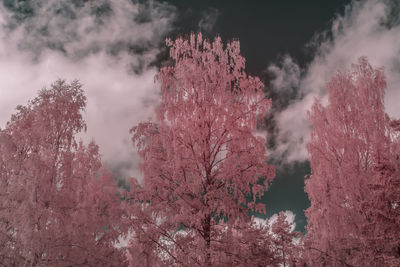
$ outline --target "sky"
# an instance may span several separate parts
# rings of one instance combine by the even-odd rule
[[[315,98],[327,99],[326,84],[336,71],[348,69],[360,56],[367,56],[373,67],[384,67],[388,85],[385,98],[385,109],[391,117],[400,117],[400,74],[400,2],[395,0],[337,0],[327,1],[313,0],[303,1],[275,0],[269,1],[221,0],[217,1],[205,0],[134,1],[128,0],[73,0],[67,1],[45,0],[1,0],[0,7],[0,127],[4,128],[16,106],[34,98],[39,90],[50,85],[58,78],[69,80],[77,79],[81,82],[88,98],[88,104],[84,115],[88,128],[80,137],[86,141],[94,140],[99,144],[104,162],[118,178],[141,177],[138,167],[139,159],[131,143],[129,129],[138,123],[154,116],[154,109],[158,104],[159,87],[154,82],[154,76],[162,65],[168,64],[168,53],[164,41],[167,36],[171,38],[201,31],[208,39],[219,35],[225,43],[233,39],[240,40],[242,54],[246,59],[246,71],[250,74],[259,76],[265,83],[265,95],[273,100],[272,110],[265,119],[265,126],[269,161],[277,167],[277,175],[262,200],[267,204],[267,217],[282,211],[290,211],[298,229],[303,231],[306,221],[303,211],[308,208],[309,202],[304,190],[304,177],[310,173],[307,151],[305,147],[309,137],[310,129],[307,113]]]

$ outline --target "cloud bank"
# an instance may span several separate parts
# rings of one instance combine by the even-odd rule
[[[133,3],[127,0],[89,1],[79,4],[74,1],[27,1],[10,4],[0,5],[0,78],[1,82],[0,93],[0,127],[4,127],[18,104],[26,104],[28,100],[34,98],[40,88],[47,87],[58,78],[69,80],[77,79],[82,83],[88,99],[86,111],[84,116],[88,126],[87,133],[80,137],[86,141],[93,139],[98,143],[105,163],[121,177],[140,177],[137,165],[139,160],[130,140],[129,128],[152,115],[158,99],[158,90],[153,83],[157,69],[148,67],[159,52],[158,46],[171,27],[175,10],[170,5],[151,2],[145,4]]]
[[[296,88],[296,95],[286,109],[276,114],[279,132],[276,148],[273,152],[273,157],[282,159],[285,163],[308,160],[308,155],[305,146],[309,139],[310,129],[307,112],[311,107],[316,97],[326,101],[327,95],[325,85],[337,71],[347,69],[362,56],[367,56],[372,66],[377,67],[384,66],[388,85],[385,98],[385,107],[388,114],[393,117],[400,117],[400,106],[397,101],[400,97],[400,5],[395,1],[366,0],[368,1],[354,1],[346,7],[343,15],[338,15],[333,21],[330,31],[318,34],[309,45],[316,49],[315,56],[309,65],[303,70],[287,55],[279,65],[271,65],[267,70],[276,77],[271,84],[274,90],[281,94]]]

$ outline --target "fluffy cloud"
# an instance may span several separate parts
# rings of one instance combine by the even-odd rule
[[[166,4],[151,3],[146,5],[117,0],[107,1],[89,1],[79,5],[71,1],[23,1],[27,6],[0,6],[0,80],[2,81],[0,91],[0,126],[3,127],[18,104],[24,104],[36,96],[38,90],[49,85],[59,78],[69,80],[77,79],[82,83],[88,99],[85,117],[88,126],[87,133],[80,137],[86,141],[93,139],[98,143],[105,162],[113,170],[117,170],[120,177],[140,176],[137,169],[138,158],[131,144],[129,130],[134,125],[152,115],[158,96],[158,90],[154,83],[156,69],[146,67],[155,59],[158,52],[158,45],[170,29],[174,14],[174,9]],[[21,9],[29,12],[19,13]]]
[[[256,217],[254,219],[256,225],[261,226],[272,226],[273,222],[274,224],[278,218],[279,214],[273,214],[271,217],[264,219]],[[290,225],[291,229],[293,232],[296,226],[295,219],[296,216],[292,211],[288,210],[287,210],[283,212],[286,216],[286,222]]]
[[[220,14],[220,12],[215,8],[208,8],[207,10],[202,13],[202,17],[199,22],[198,24],[199,30],[204,32],[206,33],[210,33],[213,29],[215,25]]]
[[[297,63],[293,61],[293,60],[289,55],[285,55],[282,60],[280,65],[273,64],[268,67],[267,71],[274,76],[274,78],[271,83],[273,90],[279,90],[279,93],[285,92],[286,93],[291,93],[298,87],[300,82],[301,70]]]
[[[395,117],[400,117],[400,107],[397,102],[400,97],[400,18],[399,6],[393,1],[366,0],[368,1],[354,1],[346,7],[344,14],[336,17],[333,21],[330,31],[317,35],[311,44],[316,48],[316,53],[314,58],[298,77],[296,69],[288,58],[284,59],[283,67],[270,66],[269,71],[274,73],[276,78],[272,83],[274,90],[285,90],[289,86],[298,83],[296,99],[284,110],[277,114],[279,133],[276,149],[273,153],[274,157],[283,158],[286,162],[301,161],[307,160],[308,156],[305,146],[309,139],[310,127],[307,117],[307,113],[314,101],[315,97],[319,98],[326,102],[327,98],[325,85],[337,70],[348,69],[352,64],[356,63],[358,58],[366,55],[372,66],[379,67],[384,66],[387,79],[388,87],[386,92],[385,103],[386,110],[389,115]]]

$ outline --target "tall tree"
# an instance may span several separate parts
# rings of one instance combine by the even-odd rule
[[[75,81],[70,84],[59,80],[48,89],[41,90],[38,96],[26,106],[18,106],[16,114],[12,116],[5,129],[0,131],[0,262],[7,266],[112,266],[124,264],[124,254],[113,246],[123,227],[118,225],[121,214],[119,197],[111,176],[107,171],[101,168],[98,146],[92,142],[88,146],[75,142],[75,135],[86,127],[81,114],[86,104],[86,99],[79,83]]]
[[[296,266],[296,262],[298,264],[302,263],[302,248],[299,244],[302,237],[300,233],[296,231],[293,231],[295,226],[289,222],[287,217],[284,212],[280,212],[275,222],[272,224],[271,231],[273,235],[273,247],[276,252],[276,256],[274,256],[278,258],[278,263],[285,267],[288,266]]]
[[[357,66],[353,65],[350,71],[337,73],[328,84],[329,102],[326,108],[317,100],[313,106],[310,115],[312,126],[311,140],[308,145],[308,150],[311,156],[311,176],[306,182],[305,189],[311,201],[311,206],[306,212],[308,219],[306,245],[308,249],[309,261],[315,265],[374,266],[400,266],[400,194],[399,135],[396,129],[397,121],[391,121],[384,111],[383,97],[386,84],[383,69],[373,69],[365,58],[360,58]]]
[[[236,257],[237,262],[243,262],[248,255],[239,252],[235,255],[229,255],[234,229],[246,228],[249,224],[248,211],[253,210],[264,210],[263,204],[256,204],[256,199],[262,196],[268,183],[274,176],[274,168],[266,163],[265,138],[256,135],[257,121],[265,115],[271,104],[270,100],[264,98],[262,90],[263,84],[257,77],[248,76],[245,72],[245,60],[239,53],[239,41],[233,41],[224,48],[219,36],[212,43],[202,39],[202,35],[191,34],[189,39],[179,38],[175,41],[167,40],[174,65],[163,67],[156,78],[161,84],[161,103],[157,111],[157,118],[155,122],[147,121],[132,128],[133,140],[143,161],[140,167],[143,174],[143,184],[132,184],[135,204],[130,203],[133,225],[137,225],[136,234],[159,252],[161,264],[209,266],[233,264],[232,257]],[[236,249],[250,251],[243,243]],[[230,263],[218,261],[229,258]]]

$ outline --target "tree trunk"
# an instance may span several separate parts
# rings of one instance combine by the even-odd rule
[[[209,213],[205,218],[203,226],[205,242],[206,242],[206,249],[205,262],[205,266],[209,267],[213,266],[211,264],[211,253],[210,249],[211,233],[211,216]]]

